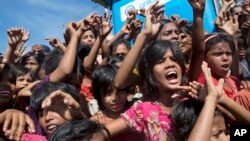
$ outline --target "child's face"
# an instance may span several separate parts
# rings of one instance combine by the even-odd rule
[[[10,84],[8,80],[8,76],[9,75],[5,74],[1,76],[0,81],[0,106],[2,106],[6,104],[13,98],[14,90],[12,87],[11,82]],[[0,72],[3,73],[5,72]]]
[[[247,49],[244,43],[242,42],[244,41],[238,41],[238,49],[239,59],[241,60],[245,58],[246,54],[246,49]]]
[[[24,66],[29,69],[35,72],[37,72],[39,68],[39,64],[35,58],[31,56],[31,57],[28,58],[25,63]]]
[[[96,39],[95,40],[95,36],[93,32],[94,31],[89,30],[87,31],[86,31],[82,34],[80,42],[81,45],[88,45],[93,46]]]
[[[51,105],[47,108],[39,112],[38,117],[39,115],[39,122],[44,131],[48,134],[46,135],[51,135],[60,125],[67,121],[72,121],[70,120],[74,119],[74,114],[70,108],[66,105],[64,104],[62,99],[54,99],[56,100],[52,101]]]
[[[169,22],[171,23],[167,23],[163,28],[161,32],[158,36],[157,39],[160,40],[172,40],[180,42],[178,41],[180,41],[179,34],[180,32],[178,28],[175,23]]]
[[[229,141],[229,140],[226,135],[225,133],[226,129],[224,117],[220,116],[215,116],[213,120],[212,133],[211,138],[210,136],[210,141]]]
[[[169,49],[165,54],[163,58],[157,62],[159,63],[153,67],[153,78],[156,83],[157,81],[158,88],[162,90],[172,90],[176,88],[176,86],[180,86],[182,78],[182,71],[180,65],[176,62],[174,57],[172,51]]]
[[[127,55],[127,54],[129,51],[127,46],[123,43],[119,44],[116,48],[113,53],[113,55],[119,56],[120,55]]]
[[[110,88],[109,91],[108,89],[105,96],[102,96],[102,102],[104,106],[107,110],[111,112],[118,113],[122,112],[122,110],[124,110],[126,102],[127,102],[127,95],[126,91],[122,90],[118,90],[114,88]]]
[[[211,69],[212,73],[213,73],[220,77],[225,77],[230,69],[230,68],[232,61],[232,50],[230,48],[229,44],[225,42],[222,42],[218,43],[211,48],[211,50],[209,50],[205,56],[205,60],[208,64]]]
[[[16,83],[16,89],[19,90],[23,89],[25,87],[30,84],[33,80],[31,76],[30,77],[30,73],[29,73],[22,75],[18,77],[17,76]]]

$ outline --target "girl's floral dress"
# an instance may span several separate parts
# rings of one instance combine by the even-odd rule
[[[171,124],[171,118],[170,114],[164,113],[163,112],[160,107],[159,103],[155,102],[146,102],[138,101],[124,113],[120,116],[126,123],[130,128],[137,131],[138,132],[144,132],[146,141],[166,141],[167,137],[170,132]]]

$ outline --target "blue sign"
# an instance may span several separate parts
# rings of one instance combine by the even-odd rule
[[[135,9],[139,9],[146,8],[153,4],[156,0],[113,0],[112,3],[112,12],[113,16],[114,28],[115,33],[116,33],[120,30],[123,25],[123,24],[126,19],[126,15],[128,10]],[[165,14],[169,17],[174,14],[178,14],[180,17],[188,20],[191,21],[193,20],[193,16],[192,7],[189,5],[188,0],[160,0],[160,3],[165,3]],[[204,18],[204,27],[207,32],[212,32],[214,29],[214,23],[216,16],[216,11],[214,5],[213,0],[207,0],[205,9]],[[142,17],[137,17],[139,18],[143,20]]]

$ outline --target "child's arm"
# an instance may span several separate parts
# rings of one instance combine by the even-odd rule
[[[98,36],[89,54],[84,60],[84,66],[85,70],[88,70],[88,72],[91,72],[95,61],[96,61],[96,58],[98,54],[100,48],[104,40],[111,31],[112,29],[113,28],[109,26],[108,28],[104,28],[103,22],[102,21],[102,17],[96,16],[97,21],[98,21],[97,25]]]
[[[214,86],[211,74],[210,68],[207,67],[207,63],[203,62],[202,66],[202,70],[205,76],[206,82],[206,86],[208,93],[208,94],[205,99],[205,101],[203,107],[195,124],[188,138],[188,141],[198,141],[202,140],[205,141],[209,141],[210,139],[212,126],[213,124],[214,113],[216,106],[220,99],[223,94],[223,86],[224,80],[222,79],[219,80],[219,82],[218,86]]]
[[[203,18],[205,6],[205,0],[189,0],[189,2],[193,9],[193,25],[192,38],[192,42],[193,50],[190,65],[191,66],[189,72],[189,80],[192,81],[197,80],[201,72],[201,65],[203,60],[205,48],[204,37],[205,39],[203,24]]]
[[[4,62],[13,63],[14,59],[14,52],[16,49],[19,43],[21,42],[22,38],[22,29],[20,28],[12,28],[7,31],[8,37],[8,45],[7,50],[3,58]]]
[[[77,50],[77,45],[80,37],[83,31],[81,30],[83,29],[82,27],[76,28],[76,24],[71,22],[68,25],[68,31],[70,34],[70,41],[68,45],[67,49],[62,58],[58,66],[55,71],[52,72],[50,76],[50,81],[55,82],[59,82],[66,78],[66,76],[70,75],[72,73],[75,62]]]
[[[110,133],[111,137],[122,133],[128,131],[129,131],[129,127],[128,126],[122,118],[119,118],[106,125],[106,127]]]
[[[114,83],[115,87],[119,89],[123,89],[127,87],[129,84],[130,79],[131,81],[131,75],[136,64],[139,56],[143,48],[152,36],[153,32],[153,26],[158,26],[159,28],[160,24],[158,23],[156,23],[156,19],[153,18],[154,16],[157,17],[163,12],[160,10],[164,5],[158,5],[159,1],[156,2],[156,3],[149,7],[149,8],[146,12],[145,22],[144,29],[137,37],[136,41],[135,41],[134,45],[126,56],[114,79]]]
[[[245,124],[250,124],[250,112],[243,107],[242,106],[231,99],[224,95],[221,98],[220,103],[219,101],[220,106],[221,106],[227,110],[235,117],[238,122]]]

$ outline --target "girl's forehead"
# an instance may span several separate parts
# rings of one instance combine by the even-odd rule
[[[94,35],[94,32],[92,30],[88,30],[83,33],[84,35],[89,34],[87,35],[92,34]]]
[[[213,50],[211,49],[224,50],[231,50],[229,43],[225,42],[220,42],[216,44],[210,49]]]
[[[164,28],[168,28],[170,27],[173,28],[171,27],[177,28],[177,25],[175,23],[171,22],[170,22],[166,24],[165,23]]]

